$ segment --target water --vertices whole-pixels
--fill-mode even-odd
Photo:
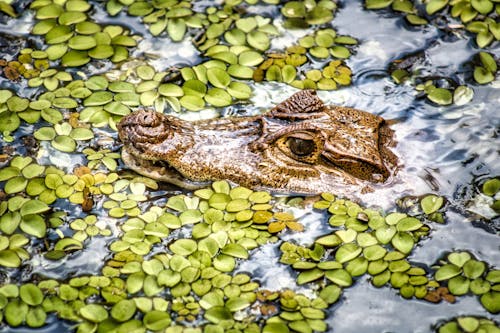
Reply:
[[[425,51],[426,63],[430,66],[423,69],[436,75],[452,76],[462,80],[466,78],[466,69],[462,64],[470,59],[478,50],[464,35],[451,36],[432,26],[417,29],[406,26],[401,18],[386,13],[364,11],[360,1],[344,1],[333,22],[338,33],[352,36],[361,41],[356,54],[347,61],[354,74],[353,86],[333,92],[320,92],[320,97],[328,104],[339,104],[365,110],[397,121],[392,127],[395,131],[398,144],[395,150],[403,164],[396,182],[389,187],[357,197],[364,205],[394,209],[395,200],[404,196],[435,193],[446,197],[449,202],[446,225],[433,225],[431,237],[421,242],[409,258],[411,262],[431,265],[449,251],[466,249],[478,258],[498,267],[500,262],[500,246],[497,229],[491,227],[491,223],[466,209],[469,199],[477,194],[472,186],[482,179],[500,174],[499,151],[500,111],[500,80],[485,86],[473,85],[474,98],[470,103],[460,106],[437,107],[416,96],[415,90],[410,85],[396,85],[389,77],[387,69],[391,61],[419,51]],[[456,304],[441,303],[436,305],[416,300],[403,300],[392,287],[375,288],[362,276],[354,286],[345,290],[341,301],[330,309],[327,321],[334,332],[419,333],[431,332],[438,322],[460,315],[475,315],[493,318],[480,305],[476,296],[459,297]],[[248,261],[240,263],[239,271],[248,272],[261,281],[263,287],[273,289],[290,287],[308,293],[306,288],[296,286],[294,273],[279,262],[279,244],[261,246]],[[50,263],[36,256],[30,261],[35,271],[54,278],[80,274],[96,274],[107,254],[101,251],[107,246],[102,239],[97,239],[82,253],[64,262]],[[296,89],[279,84],[266,83],[256,85],[251,103],[242,110],[234,109],[228,113],[249,115],[263,112],[293,93]],[[163,43],[156,44],[146,39],[139,47],[158,57],[153,63],[158,69],[167,64],[185,65],[197,63],[197,51],[187,43],[181,44],[182,56]],[[297,234],[288,238],[305,245],[311,244],[315,237],[328,232],[327,222],[321,214],[308,211],[295,211],[296,215],[304,215],[305,234]],[[52,319],[48,326],[30,332],[64,332],[72,325]],[[24,15],[25,22],[15,25],[11,22],[0,26],[0,31],[26,32],[26,23],[31,21],[32,15]],[[210,109],[203,112],[181,115],[184,119],[206,118],[216,116],[216,110]],[[286,36],[273,42],[276,48],[301,35],[282,30]],[[485,203],[478,200],[473,210],[488,215]],[[13,329],[4,327],[1,332],[26,332],[25,328]],[[498,42],[488,51],[500,56]],[[145,31],[134,21],[129,24],[133,29]],[[104,21],[104,12],[100,11],[95,16]],[[122,17],[112,20],[118,23],[126,19]],[[8,83],[0,80],[0,87]]]

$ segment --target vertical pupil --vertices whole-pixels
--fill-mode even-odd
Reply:
[[[302,156],[308,155],[312,153],[314,151],[315,147],[313,140],[307,140],[298,138],[294,138],[292,137],[288,139],[288,144],[290,149],[295,155]]]

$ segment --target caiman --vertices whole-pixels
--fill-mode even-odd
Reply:
[[[119,137],[123,143],[122,159],[127,166],[138,173],[160,181],[169,182],[187,189],[194,189],[204,186],[211,181],[225,179],[253,189],[264,189],[279,192],[307,193],[336,192],[342,186],[356,186],[360,191],[370,184],[388,182],[396,170],[398,161],[389,148],[394,144],[392,131],[382,117],[348,107],[325,106],[314,90],[304,90],[293,95],[266,113],[255,116],[223,118],[190,122],[157,112],[141,110],[124,117],[118,124]]]

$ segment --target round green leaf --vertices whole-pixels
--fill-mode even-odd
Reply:
[[[8,267],[13,268],[19,267],[21,265],[21,261],[20,259],[14,251],[10,250],[3,250],[1,251],[0,252],[0,266]]]
[[[428,99],[437,104],[442,105],[449,105],[451,104],[453,100],[453,96],[451,92],[447,89],[441,88],[436,88],[432,90],[427,95]]]
[[[479,277],[484,273],[486,269],[486,265],[484,262],[475,260],[471,259],[465,263],[463,267],[463,272],[466,277],[470,279],[475,279]]]
[[[436,281],[439,281],[448,280],[460,274],[461,273],[461,269],[455,265],[451,264],[447,264],[442,266],[436,271],[435,276]]]
[[[214,86],[218,88],[225,88],[230,84],[231,80],[229,74],[224,70],[223,70],[219,68],[213,67],[207,69],[207,77],[209,82]]]
[[[226,308],[222,306],[213,306],[206,311],[204,315],[205,319],[206,319],[211,322],[216,324],[226,320],[232,319],[232,315],[230,311]]]
[[[413,237],[408,233],[406,232],[399,232],[392,238],[391,243],[394,247],[394,248],[403,253],[409,253],[413,249],[414,243]]]
[[[352,285],[352,278],[351,276],[346,270],[342,269],[336,269],[334,270],[330,270],[325,272],[325,277],[336,284],[341,287],[347,287],[351,285]]]
[[[420,204],[424,213],[428,215],[433,213],[437,211],[440,207],[441,208],[444,202],[443,198],[435,195],[427,195],[421,200]]]
[[[9,179],[5,184],[4,189],[5,193],[10,194],[17,193],[23,191],[26,187],[28,180],[23,177],[20,176]]]
[[[31,283],[27,283],[20,286],[20,296],[22,301],[29,305],[33,306],[40,305],[42,302],[44,297],[42,292],[39,287]]]
[[[163,330],[170,325],[171,321],[171,320],[170,316],[168,312],[158,311],[159,310],[154,310],[146,313],[143,319],[144,326],[148,329],[154,331],[158,331]]]
[[[480,299],[481,303],[486,310],[493,314],[497,314],[500,313],[500,292],[496,291],[490,291],[490,292],[483,294]]]
[[[224,90],[219,88],[211,88],[213,89],[209,89],[207,93],[204,97],[206,102],[216,107],[222,107],[231,105],[232,101],[232,99],[231,95]]]
[[[169,247],[172,252],[179,255],[186,256],[192,253],[197,249],[197,242],[191,239],[180,239],[175,241],[169,246]]]
[[[500,179],[494,178],[486,181],[482,186],[482,191],[485,195],[490,196],[494,196],[499,190],[500,192]]]
[[[101,305],[97,304],[88,304],[84,306],[79,310],[79,311],[82,317],[92,322],[98,323],[103,321],[107,319],[108,317],[108,313],[106,309]]]

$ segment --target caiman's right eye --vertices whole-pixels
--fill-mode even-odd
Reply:
[[[305,139],[293,137],[289,137],[287,140],[287,143],[292,153],[300,157],[304,157],[311,154],[312,153],[316,150],[316,145],[314,141],[312,140]]]
[[[285,134],[276,141],[276,144],[282,152],[292,159],[310,164],[316,163],[320,156],[323,150],[324,140],[321,135],[314,131],[301,130]]]

